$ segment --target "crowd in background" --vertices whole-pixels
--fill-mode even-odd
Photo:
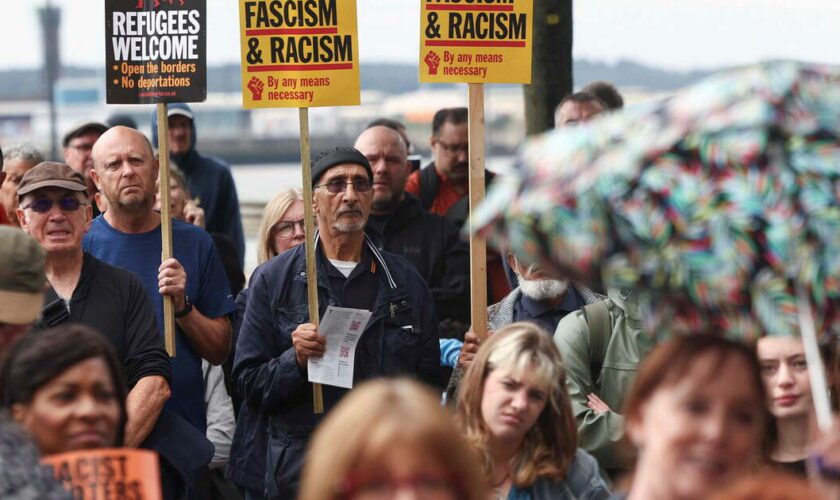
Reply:
[[[414,150],[402,123],[386,118],[374,121],[350,144],[321,152],[311,163],[319,315],[332,306],[366,310],[372,313],[356,348],[352,389],[323,385],[323,414],[315,413],[307,362],[325,354],[328,340],[309,316],[304,199],[298,186],[284,188],[266,205],[258,231],[258,267],[247,280],[243,270],[245,243],[237,193],[229,164],[198,152],[196,122],[189,106],[176,103],[168,112],[173,257],[161,262],[158,130],[154,124],[150,140],[131,123],[83,122],[64,134],[64,161],[50,161],[29,145],[4,145],[0,195],[0,498],[70,498],[37,457],[76,450],[126,446],[154,450],[159,457],[163,498],[555,499],[649,499],[832,498],[840,492],[840,432],[817,432],[807,361],[799,338],[768,337],[750,345],[707,332],[665,340],[645,330],[636,297],[630,290],[596,290],[522,261],[505,249],[487,254],[488,332],[474,332],[470,325],[469,248],[461,233],[468,216],[468,114],[465,107],[438,110],[430,126],[431,163],[419,169],[408,159]],[[623,107],[621,95],[608,83],[596,82],[565,98],[555,110],[556,128],[571,127]],[[164,299],[171,300],[175,318],[175,358],[164,350]],[[823,352],[828,367],[838,364],[831,344]]]

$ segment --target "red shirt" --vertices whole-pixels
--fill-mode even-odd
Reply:
[[[12,225],[7,216],[5,212],[5,210],[0,209],[0,225]]]
[[[468,180],[459,183],[455,183],[435,169],[435,172],[439,180],[439,187],[437,195],[432,204],[429,212],[444,216],[449,209],[462,198],[468,194]],[[419,198],[421,193],[420,184],[420,169],[410,175],[406,183],[405,190]]]

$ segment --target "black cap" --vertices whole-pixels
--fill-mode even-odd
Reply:
[[[319,178],[328,170],[333,167],[344,164],[356,164],[362,166],[366,171],[371,182],[373,178],[372,169],[368,160],[362,153],[353,148],[336,148],[336,149],[322,154],[316,161],[312,167],[311,175],[313,188]]]

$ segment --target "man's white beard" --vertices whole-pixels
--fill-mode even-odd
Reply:
[[[568,282],[561,280],[551,280],[547,279],[541,280],[526,280],[519,276],[519,285],[522,292],[525,296],[537,301],[543,301],[558,298],[568,289]]]

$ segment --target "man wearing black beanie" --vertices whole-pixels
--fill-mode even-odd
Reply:
[[[322,316],[328,306],[370,310],[372,315],[357,344],[353,366],[353,386],[372,378],[390,376],[415,376],[427,382],[440,384],[439,350],[434,302],[427,286],[413,265],[399,256],[378,250],[365,232],[373,198],[371,165],[363,154],[353,148],[338,148],[320,156],[312,166],[313,206],[319,229],[315,236],[319,312]],[[305,245],[300,245],[256,269],[250,283],[250,294],[237,345],[233,374],[247,404],[258,407],[268,425],[238,426],[235,440],[250,439],[256,449],[253,456],[267,457],[265,462],[255,465],[245,474],[230,478],[253,492],[267,491],[267,498],[295,498],[305,449],[312,431],[323,415],[313,415],[313,396],[307,375],[307,360],[324,356],[326,341],[308,317]],[[325,415],[347,393],[348,389],[323,385]]]

